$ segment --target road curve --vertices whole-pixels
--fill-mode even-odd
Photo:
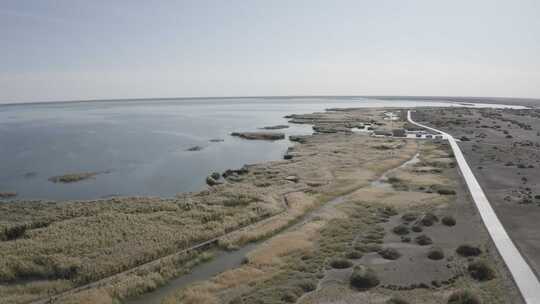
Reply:
[[[516,247],[504,228],[493,209],[465,159],[455,139],[449,134],[431,127],[415,122],[411,117],[411,111],[408,111],[407,117],[409,122],[416,125],[436,132],[441,134],[448,139],[459,167],[468,187],[474,202],[491,237],[510,272],[524,300],[528,304],[536,304],[540,303],[540,282]]]

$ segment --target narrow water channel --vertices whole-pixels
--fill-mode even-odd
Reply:
[[[170,281],[164,285],[151,292],[146,293],[139,297],[125,300],[123,303],[128,304],[160,304],[164,298],[172,293],[176,290],[195,282],[206,280],[226,270],[235,268],[241,265],[247,253],[261,243],[259,242],[248,244],[235,251],[220,251],[216,253],[213,259],[208,262],[195,266],[190,273],[179,277]],[[333,208],[345,201],[345,195],[334,198],[319,208],[312,211],[304,215],[301,220],[284,231],[292,231],[316,217],[329,208]],[[379,187],[385,187],[390,185],[387,182],[388,174],[406,166],[412,165],[419,162],[419,152],[412,157],[412,158],[395,168],[388,170],[378,179],[372,182],[372,186]]]

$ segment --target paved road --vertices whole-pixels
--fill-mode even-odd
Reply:
[[[408,111],[408,121],[419,126],[439,133],[445,136],[448,140],[451,146],[460,169],[468,187],[474,202],[478,209],[485,225],[500,254],[514,279],[517,286],[527,304],[540,304],[540,283],[535,275],[508,235],[490,204],[487,198],[467,163],[455,139],[449,134],[413,121],[411,117],[411,111]]]

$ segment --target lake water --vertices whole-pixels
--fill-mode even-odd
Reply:
[[[245,164],[280,159],[291,144],[287,139],[273,142],[244,140],[228,135],[235,131],[255,131],[261,127],[287,123],[283,116],[295,113],[311,113],[333,107],[382,107],[448,106],[448,103],[407,100],[386,101],[362,98],[224,98],[220,99],[135,100],[9,105],[0,106],[0,191],[14,191],[18,193],[17,199],[92,199],[116,195],[172,196],[181,192],[201,190],[205,185],[205,177],[212,171],[223,171],[230,168],[239,168]],[[52,176],[74,173],[108,171],[91,179],[69,184],[54,183],[48,180]],[[311,126],[290,124],[290,129],[280,130],[288,134],[312,134]],[[185,151],[197,145],[205,148],[199,151]],[[209,139],[223,139],[223,142],[210,142]]]

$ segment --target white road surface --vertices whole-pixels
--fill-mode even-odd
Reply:
[[[411,117],[411,111],[408,111],[408,121],[419,126],[439,133],[446,137],[451,146],[460,169],[475,203],[486,227],[499,252],[511,273],[515,282],[527,304],[540,304],[540,282],[516,247],[504,228],[490,204],[486,196],[472,172],[461,151],[455,139],[449,134],[413,121]]]

